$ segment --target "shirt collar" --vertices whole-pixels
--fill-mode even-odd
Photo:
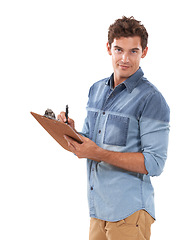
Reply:
[[[128,91],[131,93],[133,90],[137,85],[140,79],[144,74],[141,68],[139,66],[139,69],[132,75],[128,78],[122,83],[119,85],[123,85],[124,84]],[[113,80],[114,82],[114,72],[106,82],[106,85],[109,85],[112,90],[114,85],[114,84]]]

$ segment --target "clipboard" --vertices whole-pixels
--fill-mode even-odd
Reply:
[[[66,140],[65,141],[64,135],[66,135],[72,138],[79,143],[83,143],[82,139],[77,134],[69,125],[60,121],[53,119],[48,118],[44,116],[37,114],[33,112],[30,112],[32,115],[40,124],[58,143],[65,149],[68,151],[70,151]]]

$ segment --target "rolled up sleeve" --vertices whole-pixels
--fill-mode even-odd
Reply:
[[[82,131],[80,132],[79,133],[85,137],[89,138],[89,128],[88,119],[86,116],[86,118],[83,125]]]
[[[145,160],[145,166],[148,172],[148,175],[153,176],[159,176],[163,171],[167,157],[168,144],[169,134],[169,118],[170,112],[169,108],[161,94],[157,92],[149,97],[148,98],[143,111],[142,116],[140,120],[140,133],[142,150]]]
[[[87,118],[85,118],[81,132],[78,133],[82,135],[85,137],[89,138],[89,130],[90,132],[89,125],[88,116],[85,117]],[[92,86],[89,91],[88,96],[88,100],[86,108],[88,108],[88,107],[90,100],[90,96],[92,92],[93,86]]]

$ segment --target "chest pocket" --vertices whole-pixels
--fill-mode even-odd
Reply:
[[[108,118],[106,124],[104,138],[103,144],[122,146],[126,146],[128,132],[129,122],[130,119],[126,117],[118,116],[110,114],[109,113]]]

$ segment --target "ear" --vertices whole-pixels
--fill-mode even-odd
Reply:
[[[143,58],[147,55],[148,49],[148,47],[147,47],[143,50],[141,58]]]
[[[107,51],[109,55],[112,55],[110,44],[107,42],[106,47],[107,47]]]

